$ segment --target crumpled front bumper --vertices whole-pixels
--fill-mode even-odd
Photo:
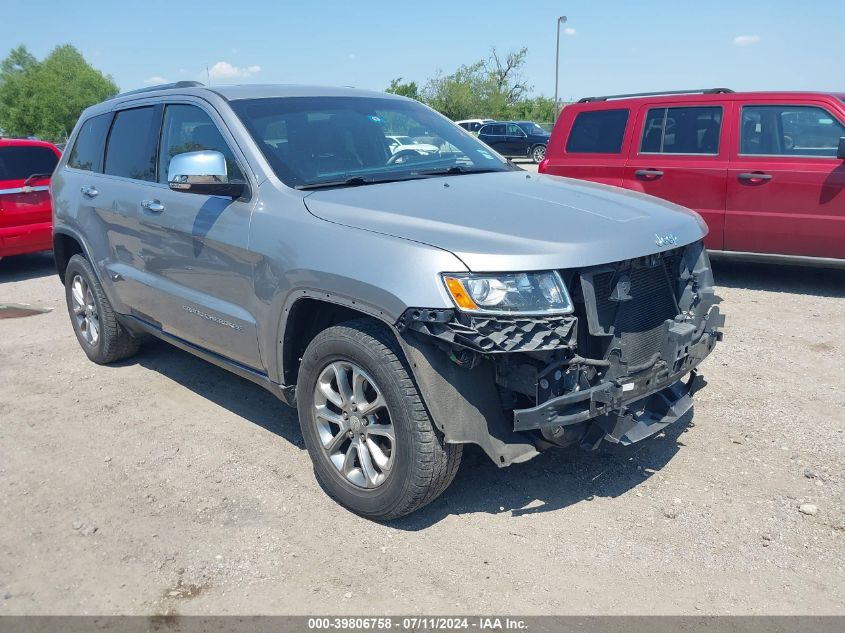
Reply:
[[[514,431],[542,430],[554,436],[563,433],[566,427],[590,420],[595,420],[581,443],[590,447],[596,447],[600,440],[626,444],[638,441],[653,434],[685,414],[692,406],[691,396],[704,382],[694,369],[712,350],[722,333],[716,328],[724,321],[715,305],[711,310],[707,320],[715,328],[702,334],[693,344],[690,339],[692,333],[684,335],[683,328],[671,328],[664,343],[667,358],[677,358],[676,362],[670,365],[664,362],[656,363],[651,369],[629,377],[601,382],[589,388],[576,390],[548,400],[534,407],[514,410]]]

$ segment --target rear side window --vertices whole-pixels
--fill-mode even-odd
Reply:
[[[845,136],[845,127],[833,116],[823,108],[811,106],[744,106],[742,110],[740,140],[740,154],[821,157],[836,157],[840,137]]]
[[[0,180],[25,180],[34,174],[51,174],[58,161],[58,157],[50,148],[41,146],[6,146],[0,148]]]
[[[105,140],[111,119],[111,113],[90,118],[82,125],[68,159],[68,166],[77,169],[97,172],[101,172],[105,145]]]
[[[488,135],[505,135],[505,124],[497,124],[495,125],[486,125],[480,129],[479,134]]]
[[[650,109],[647,114],[641,145],[641,153],[692,154],[718,154],[722,119],[722,106],[695,106],[691,107],[661,108]]]
[[[109,138],[105,161],[105,174],[145,181],[155,181],[156,169],[156,147],[159,127],[155,108],[151,106],[120,111],[116,113]]]
[[[566,153],[592,153],[613,154],[621,152],[624,135],[630,111],[626,109],[607,110],[582,112],[577,115],[572,127],[566,147]]]

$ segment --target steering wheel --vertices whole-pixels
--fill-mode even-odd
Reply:
[[[422,157],[417,150],[409,148],[405,148],[398,151],[394,154],[386,161],[386,165],[392,165],[398,162],[400,158],[406,157],[410,158],[411,156]]]

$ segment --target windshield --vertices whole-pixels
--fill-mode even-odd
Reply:
[[[25,180],[35,174],[51,174],[58,161],[58,157],[50,148],[42,146],[7,146],[0,148],[0,181],[7,180]]]
[[[512,169],[505,160],[494,153],[485,145],[468,135],[450,121],[418,102],[387,98],[347,97],[290,97],[238,100],[231,102],[232,108],[248,129],[280,180],[293,188],[328,182],[340,182],[353,178],[366,182],[401,179],[446,172],[505,171]],[[410,146],[394,153],[396,142],[391,136]],[[413,145],[430,145],[437,149],[415,150]]]

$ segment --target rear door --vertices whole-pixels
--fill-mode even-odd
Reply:
[[[494,124],[489,124],[482,127],[479,132],[479,139],[496,151],[503,155],[507,155],[505,148],[506,138],[505,134],[506,128],[505,124],[499,123]]]
[[[845,135],[845,117],[842,110],[820,100],[780,102],[750,98],[737,102],[739,125],[728,177],[725,248],[729,250],[845,259],[845,164],[836,157],[839,138]]]
[[[629,125],[629,109],[616,107],[603,110],[582,110],[574,108],[564,108],[551,136],[544,160],[541,166],[544,173],[593,181],[621,187],[627,156],[626,148],[630,138]]]
[[[724,248],[724,227],[727,173],[729,164],[729,150],[727,140],[730,134],[729,103],[711,103],[658,104],[653,102],[640,107],[635,125],[638,135],[631,147],[628,161],[625,168],[623,185],[627,188],[665,199],[698,212],[707,223],[710,230],[704,242],[708,248],[720,249]]]

